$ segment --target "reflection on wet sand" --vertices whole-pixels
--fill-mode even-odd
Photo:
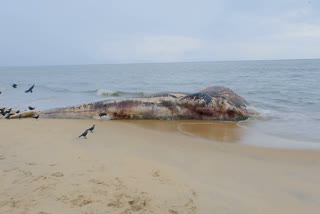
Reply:
[[[195,137],[199,137],[215,141],[232,143],[240,141],[244,134],[245,130],[238,126],[236,122],[207,121],[195,120],[175,120],[171,121],[155,120],[134,120],[130,121],[124,121],[127,123],[139,126],[144,128],[156,130],[158,131],[173,132]]]

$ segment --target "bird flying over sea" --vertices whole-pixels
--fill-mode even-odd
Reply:
[[[29,89],[24,92],[27,93],[32,93],[33,91],[33,89],[35,85],[32,85]]]

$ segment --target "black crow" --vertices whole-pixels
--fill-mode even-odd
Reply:
[[[30,93],[28,92],[32,93],[34,91],[32,91],[35,85],[32,85],[29,89],[24,92],[26,93]]]
[[[95,125],[92,126],[92,127],[88,129],[89,131],[93,132],[93,131],[95,127]]]
[[[86,136],[88,133],[88,129],[84,131],[79,137],[80,138],[81,137],[85,137],[83,138],[87,139]]]
[[[9,114],[11,112],[12,108],[9,108],[6,112],[5,110],[5,114]]]
[[[11,119],[9,118],[13,115],[15,115],[10,113],[6,115],[5,118],[6,119]]]
[[[12,84],[13,89],[14,88],[17,88],[18,85],[14,83],[15,84]]]
[[[20,113],[20,110],[18,110],[15,112],[16,114]]]
[[[29,110],[34,110],[36,108],[34,107],[29,106],[29,108],[28,106]]]
[[[100,117],[106,116],[106,113],[100,113],[99,116]]]

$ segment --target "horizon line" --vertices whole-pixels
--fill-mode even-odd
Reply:
[[[183,63],[197,63],[216,62],[237,62],[256,61],[274,61],[303,60],[320,60],[320,58],[286,58],[282,59],[257,59],[237,60],[214,60],[206,61],[208,60],[202,61],[186,61],[158,62],[134,62],[114,63],[99,63],[93,64],[95,63],[81,64],[58,64],[38,65],[6,65],[4,66],[0,65],[0,68],[13,67],[55,67],[64,66],[81,66],[100,65],[127,65],[146,64],[164,64]]]

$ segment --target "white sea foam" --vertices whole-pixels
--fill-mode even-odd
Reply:
[[[98,96],[111,97],[138,97],[147,95],[147,93],[141,92],[132,92],[118,91],[114,91],[103,89],[99,89],[95,91]]]
[[[97,90],[96,91],[97,95],[100,96],[110,97],[114,96],[115,97],[119,97],[119,93],[112,91],[103,89],[99,89]]]

